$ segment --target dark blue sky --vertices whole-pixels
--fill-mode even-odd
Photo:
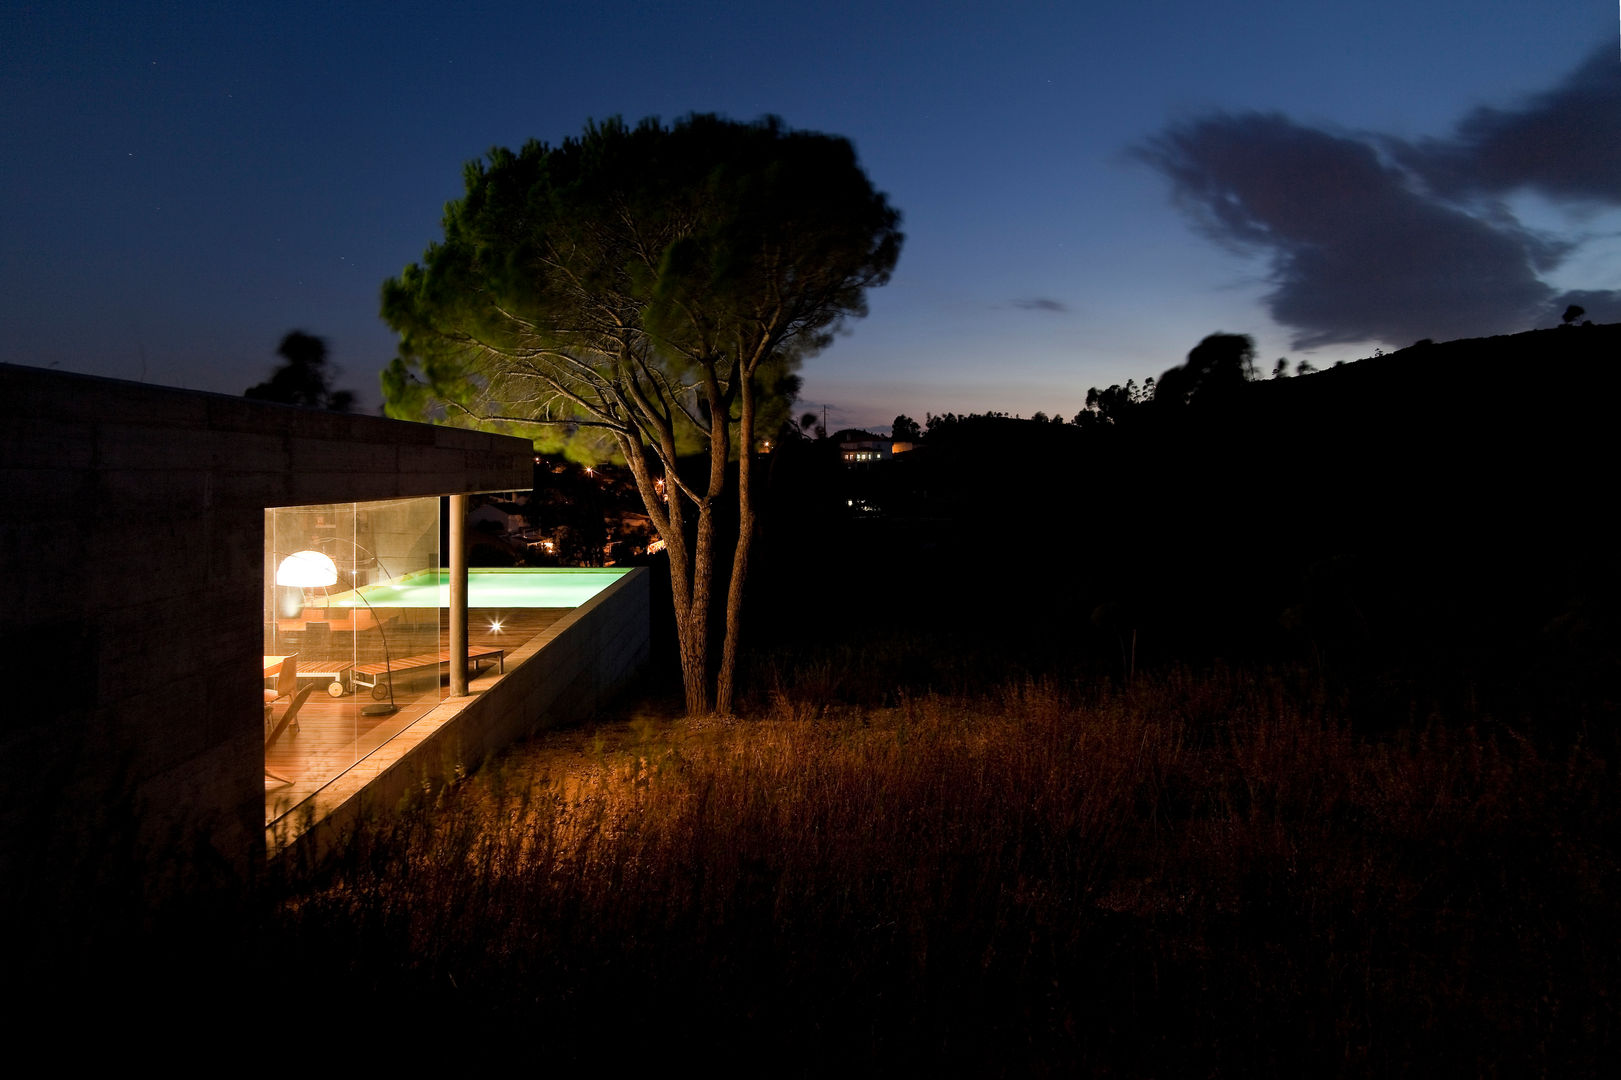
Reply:
[[[1074,414],[1090,386],[1159,374],[1215,329],[1254,334],[1267,367],[1281,354],[1323,365],[1413,341],[1550,326],[1573,297],[1600,318],[1621,318],[1621,55],[1615,6],[1593,2],[1138,3],[1129,5],[892,3],[168,4],[14,3],[0,14],[0,191],[0,360],[236,393],[269,374],[280,336],[296,327],[326,337],[345,384],[372,407],[393,340],[377,316],[378,287],[435,239],[442,203],[459,195],[461,164],[497,144],[560,140],[593,118],[715,111],[746,120],[771,111],[792,125],[850,136],[873,180],[903,212],[908,239],[893,283],[872,295],[871,315],[806,366],[805,407],[828,406],[836,424],[884,425],[897,413],[986,410]]]

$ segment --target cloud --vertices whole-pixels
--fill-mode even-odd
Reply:
[[[1557,200],[1583,200],[1621,206],[1621,68],[1610,45],[1598,49],[1553,90],[1534,96],[1516,109],[1480,107],[1467,114],[1448,139],[1426,139],[1410,145],[1389,139],[1392,151],[1403,165],[1421,176],[1432,191],[1445,197],[1504,194],[1525,188]]]
[[[1013,306],[1022,310],[1055,313],[1064,313],[1070,310],[1067,305],[1056,299],[1045,297],[1018,298],[1012,301]]]
[[[1496,196],[1527,187],[1561,199],[1621,201],[1615,157],[1621,153],[1621,133],[1589,162],[1573,139],[1594,150],[1584,116],[1603,124],[1621,122],[1621,69],[1599,69],[1589,61],[1555,90],[1514,111],[1478,109],[1462,121],[1454,138],[1409,145],[1389,137],[1348,134],[1300,124],[1280,114],[1218,114],[1171,126],[1135,152],[1171,181],[1174,200],[1212,241],[1268,260],[1271,288],[1263,298],[1275,321],[1296,331],[1292,348],[1377,340],[1401,346],[1423,337],[1446,338],[1506,332],[1555,323],[1567,302],[1581,303],[1596,320],[1621,307],[1621,292],[1594,291],[1560,295],[1540,277],[1572,252],[1574,242],[1550,238],[1523,226]]]

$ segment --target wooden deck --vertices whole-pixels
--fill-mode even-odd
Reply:
[[[292,783],[265,782],[266,824],[285,814],[337,776],[437,706],[447,692],[443,675],[435,688],[431,675],[411,682],[397,681],[394,696],[399,711],[387,716],[363,716],[360,710],[375,703],[366,689],[334,700],[322,689],[311,695],[298,715],[299,729],[286,731],[266,753],[266,767]],[[525,609],[500,611],[471,609],[469,613],[469,646],[513,650],[519,648],[573,609]],[[501,676],[496,667],[488,666],[468,683],[473,693]],[[442,621],[441,632],[448,638],[448,612]],[[490,623],[499,614],[501,630],[492,630]],[[287,706],[285,701],[277,704],[277,714]]]

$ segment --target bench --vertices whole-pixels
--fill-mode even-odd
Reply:
[[[389,677],[405,671],[447,665],[451,662],[451,652],[447,649],[432,653],[425,653],[391,660],[385,663],[355,664],[350,671],[355,686],[370,688],[374,700],[381,700],[389,694]],[[492,660],[498,664],[499,671],[504,673],[504,648],[468,646],[466,659],[473,667],[473,675],[479,674],[481,662]]]

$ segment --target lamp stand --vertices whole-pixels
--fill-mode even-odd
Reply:
[[[353,591],[362,601],[371,614],[380,634],[385,654],[385,676],[389,699],[387,703],[379,703],[363,706],[360,710],[360,715],[369,717],[390,715],[398,711],[392,685],[391,656],[383,620],[376,612],[357,582]],[[351,540],[347,542],[358,551],[365,551],[379,566],[386,575],[388,573],[376,553]],[[315,541],[319,544],[330,540],[334,542],[344,542],[336,537]]]
[[[383,644],[385,655],[385,674],[389,697],[389,702],[363,706],[360,711],[361,716],[386,716],[398,711],[398,707],[395,702],[392,684],[391,657],[383,622],[358,586],[354,591],[362,599],[377,625]]]

